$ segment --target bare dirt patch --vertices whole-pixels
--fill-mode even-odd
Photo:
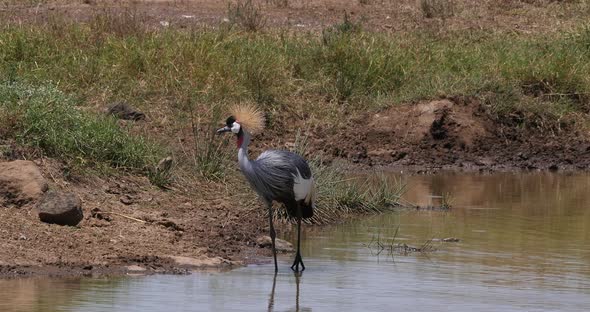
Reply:
[[[552,32],[570,28],[581,21],[585,21],[590,14],[590,8],[574,1],[554,1],[546,0],[526,1],[510,0],[494,1],[454,0],[453,11],[431,17],[427,17],[418,0],[404,0],[384,1],[378,0],[356,1],[322,0],[288,0],[285,5],[277,5],[274,1],[254,0],[254,4],[264,18],[266,29],[288,29],[296,31],[319,31],[342,21],[345,13],[354,21],[362,24],[365,30],[384,32],[400,32],[422,30],[433,32],[483,30],[526,33]],[[83,1],[77,2],[58,0],[25,2],[17,1],[7,1],[0,5],[0,16],[4,21],[16,23],[44,22],[52,16],[66,17],[75,21],[86,21],[99,14],[112,13],[132,15],[154,28],[173,27],[216,27],[228,22],[228,4],[236,1],[197,0],[177,1],[168,0],[122,1]]]

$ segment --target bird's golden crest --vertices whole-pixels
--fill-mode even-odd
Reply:
[[[262,111],[252,104],[236,104],[231,109],[231,113],[235,118],[238,123],[243,126],[246,130],[252,134],[256,134],[261,132],[264,128],[265,124],[265,119]]]

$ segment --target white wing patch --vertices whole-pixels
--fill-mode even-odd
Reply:
[[[293,189],[296,201],[307,199],[313,190],[313,176],[308,179],[304,179],[301,175],[298,169],[297,172],[297,176],[293,175],[294,179],[294,184]]]

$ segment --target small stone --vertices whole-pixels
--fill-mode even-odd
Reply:
[[[126,205],[130,205],[134,203],[134,201],[129,195],[125,195],[121,197],[120,198],[120,202]]]
[[[39,217],[42,222],[54,224],[76,226],[83,218],[83,212],[81,208],[81,201],[78,196],[70,192],[61,193],[56,191],[50,191],[45,194],[37,208],[39,212]]]
[[[453,237],[447,237],[449,238],[444,238],[443,237],[442,242],[459,242],[460,240],[459,238]]]
[[[157,224],[167,228],[172,231],[184,231],[184,229],[182,226],[178,225],[178,223],[172,220],[168,219],[163,219],[155,222]]]
[[[277,252],[292,252],[295,250],[294,249],[291,243],[287,241],[277,238],[275,240],[275,245]],[[259,247],[264,248],[272,248],[272,241],[270,237],[271,236],[262,236],[258,238],[257,237],[256,243]]]
[[[145,114],[134,109],[134,108],[123,102],[119,102],[112,105],[108,110],[107,114],[112,115],[120,119],[137,121],[145,119]]]
[[[48,185],[36,164],[31,161],[17,160],[15,161],[0,163],[0,206],[5,205],[14,205],[18,207],[22,206],[30,202],[38,200],[47,189]]]
[[[140,266],[136,265],[130,265],[126,267],[127,270],[131,272],[142,272],[146,271],[146,269]]]

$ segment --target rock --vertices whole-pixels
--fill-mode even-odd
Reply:
[[[130,265],[125,268],[130,272],[145,272],[146,270],[147,269],[140,266],[136,265]]]
[[[83,212],[81,208],[81,201],[78,196],[70,192],[61,193],[56,191],[48,191],[41,200],[37,208],[39,212],[39,217],[42,222],[54,224],[76,226],[83,218]]]
[[[141,112],[135,110],[134,108],[123,102],[119,102],[112,105],[108,110],[107,114],[112,115],[120,119],[137,121],[145,119],[145,114]]]
[[[111,223],[112,219],[109,215],[104,213],[98,208],[93,208],[91,211],[91,217],[99,220],[103,220]]]
[[[134,203],[133,197],[132,199],[131,196],[127,195],[123,195],[125,196],[121,196],[119,200],[120,200],[120,202],[126,205],[130,205]]]
[[[163,219],[161,220],[155,221],[155,223],[162,226],[167,228],[172,231],[184,231],[184,229],[182,226],[178,225],[178,223],[172,220],[168,219]]]
[[[277,252],[292,252],[295,250],[294,249],[291,243],[287,241],[277,238],[276,237],[275,242]],[[272,248],[272,241],[270,237],[271,236],[262,236],[258,238],[257,237],[256,243],[259,247],[264,248]]]
[[[5,205],[14,205],[18,207],[39,199],[48,187],[47,183],[36,164],[31,161],[17,160],[15,161],[0,163],[0,206]]]
[[[182,267],[193,268],[219,267],[226,266],[232,266],[242,264],[239,262],[233,261],[219,257],[212,257],[202,256],[198,258],[195,258],[183,256],[169,256],[169,258],[173,260],[175,264]]]

